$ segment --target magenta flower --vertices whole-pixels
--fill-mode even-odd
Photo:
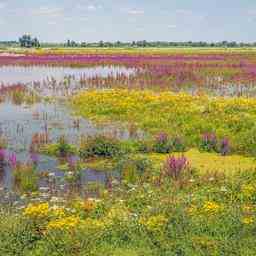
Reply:
[[[166,173],[167,175],[172,177],[176,179],[178,178],[183,171],[187,168],[189,164],[188,160],[185,156],[177,157],[173,156],[169,156],[166,161],[165,167]]]
[[[17,157],[15,153],[10,153],[8,157],[8,161],[10,165],[12,168],[16,168],[17,164]]]
[[[6,150],[4,149],[0,149],[0,162],[4,162],[6,158]]]
[[[69,156],[67,160],[68,164],[70,170],[75,170],[77,165],[77,161],[75,157],[76,156]]]
[[[34,153],[31,153],[30,156],[30,158],[33,164],[36,165],[37,165],[39,161],[39,157],[38,154]]]
[[[230,152],[230,143],[228,138],[223,138],[220,143],[220,151],[221,155],[225,156],[226,155]]]

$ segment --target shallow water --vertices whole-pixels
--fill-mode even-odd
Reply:
[[[115,76],[119,74],[123,74],[128,75],[133,74],[135,70],[131,68],[112,66],[85,67],[81,68],[63,67],[41,66],[15,66],[9,65],[11,66],[0,66],[0,84],[8,85],[22,83],[20,84],[25,84],[33,82],[43,82],[49,80],[55,79],[57,83],[62,81],[66,78],[71,77],[75,79],[75,80],[79,80],[80,77],[84,77],[88,78],[97,76],[102,77],[106,77],[109,75]]]

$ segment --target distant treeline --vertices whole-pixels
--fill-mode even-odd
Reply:
[[[77,42],[73,40],[68,40],[64,43],[49,43],[39,42],[36,37],[35,39],[30,38],[29,40],[24,36],[17,41],[0,41],[0,47],[24,47],[28,48],[33,47],[86,47],[90,48],[97,47],[113,47],[111,48],[120,47],[160,47],[201,47],[199,48],[206,47],[225,47],[229,48],[236,47],[256,47],[256,42],[251,43],[237,42],[234,41],[230,42],[226,41],[218,42],[194,42],[190,41],[186,42],[177,42],[155,41],[145,41],[147,40],[128,42],[123,42],[119,41],[115,42],[106,42],[102,41],[96,42]]]

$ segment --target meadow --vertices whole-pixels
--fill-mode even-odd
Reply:
[[[18,49],[0,50],[0,244],[0,255],[40,256],[81,255],[95,256],[100,255],[132,256],[175,255],[255,255],[256,209],[256,122],[256,86],[256,53],[254,49],[212,49],[190,48],[163,49],[40,49],[26,50]]]

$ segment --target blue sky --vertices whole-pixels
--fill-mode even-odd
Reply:
[[[0,40],[11,40],[16,39],[23,33],[29,33],[37,37],[42,41],[50,41],[54,42],[67,40],[69,38],[78,41],[85,41],[89,42],[102,40],[109,41],[155,40],[172,41],[220,41],[224,40],[233,41],[246,41],[251,42],[256,41],[256,0],[0,0]]]

